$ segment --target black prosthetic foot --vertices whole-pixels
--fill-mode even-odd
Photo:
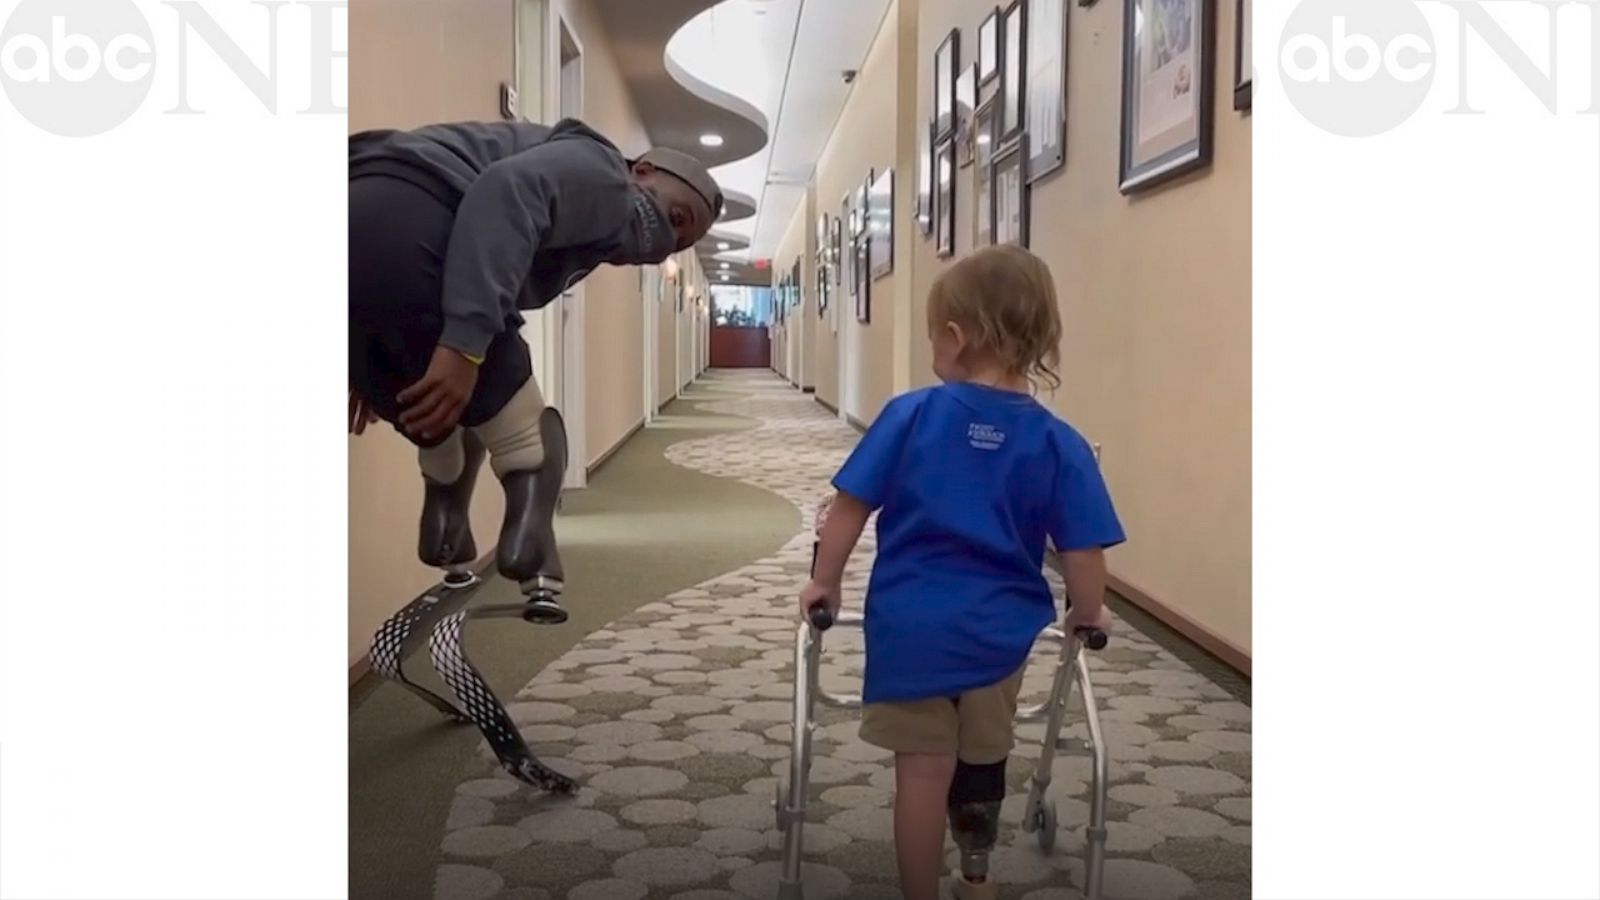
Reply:
[[[465,464],[459,477],[452,484],[444,484],[424,476],[425,492],[419,530],[419,558],[424,564],[438,568],[461,567],[446,575],[445,585],[454,589],[472,584],[472,578],[463,574],[463,569],[477,558],[477,549],[470,528],[470,503],[480,467],[485,457],[485,449],[468,431],[464,430]]]
[[[544,462],[538,470],[505,473],[501,478],[506,500],[506,508],[497,555],[498,572],[520,585],[527,601],[523,619],[538,624],[559,624],[567,621],[567,614],[557,601],[564,588],[564,573],[554,533],[553,521],[567,465],[567,443],[563,419],[554,408],[546,408],[541,415],[540,431],[545,450]]]

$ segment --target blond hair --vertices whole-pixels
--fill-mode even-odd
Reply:
[[[930,332],[951,321],[960,326],[969,338],[970,351],[1003,364],[1010,375],[1025,377],[1037,384],[1042,380],[1052,391],[1060,386],[1059,368],[1062,327],[1052,275],[1045,262],[1025,249],[1011,244],[983,248],[954,264],[937,279],[930,290],[927,307]]]

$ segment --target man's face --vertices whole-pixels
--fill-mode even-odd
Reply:
[[[714,216],[708,203],[684,181],[647,163],[639,163],[634,168],[635,179],[641,188],[652,194],[667,212],[669,222],[676,238],[676,251],[682,251],[691,247],[707,234],[713,224]]]

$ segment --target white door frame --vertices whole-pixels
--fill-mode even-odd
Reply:
[[[580,280],[551,305],[554,315],[545,329],[547,359],[559,360],[559,367],[552,373],[560,389],[554,392],[568,432],[568,466],[564,487],[581,489],[587,485],[587,466],[585,366],[586,322],[583,284]],[[553,75],[547,81],[547,108],[557,110],[556,119],[582,116],[584,75],[582,42],[564,17],[551,8],[547,33],[547,59]],[[564,61],[563,39],[570,43],[575,53],[570,60],[571,70]]]
[[[641,278],[640,290],[643,331],[642,364],[642,389],[643,421],[647,426],[655,420],[656,406],[654,398],[654,385],[656,378],[656,364],[658,320],[658,305],[660,297],[661,273],[657,266],[644,266],[640,268]]]

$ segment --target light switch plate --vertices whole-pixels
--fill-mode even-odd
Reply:
[[[511,84],[502,82],[500,86],[500,108],[502,117],[510,121],[518,120],[519,112],[518,105],[519,101],[518,92]]]

